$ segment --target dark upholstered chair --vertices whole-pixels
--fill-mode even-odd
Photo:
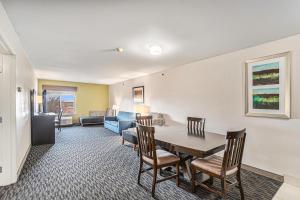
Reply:
[[[133,147],[135,151],[138,143],[136,131],[132,127],[131,129],[123,130],[122,133],[122,145],[124,145],[125,141],[129,142],[129,143],[133,144]],[[152,116],[145,116],[137,115],[136,118],[137,123],[143,125],[152,126]]]
[[[63,109],[60,109],[59,113],[58,114],[57,119],[55,121],[55,127],[59,130],[57,131],[61,131],[61,120],[63,113]]]
[[[131,128],[129,129],[123,130],[122,133],[122,145],[124,145],[126,140],[126,142],[128,142],[133,145],[133,149],[136,150],[137,150],[138,138],[137,140],[136,128]]]
[[[211,156],[203,159],[197,159],[191,162],[192,168],[192,190],[195,191],[195,187],[196,183],[195,178],[196,171],[198,170],[210,176],[210,180],[207,184],[203,183],[197,183],[202,187],[210,191],[219,195],[225,199],[228,191],[228,187],[237,183],[240,190],[241,199],[244,199],[244,195],[241,180],[241,166],[246,135],[245,128],[244,130],[233,132],[228,132],[226,137],[227,141],[223,159],[219,157],[215,156]],[[222,191],[217,190],[212,187],[210,187],[213,182],[213,178],[217,178],[221,180]],[[237,182],[233,183],[225,178],[230,175],[234,175],[235,173],[236,175]]]
[[[156,150],[156,145],[154,136],[155,130],[155,128],[153,127],[138,125],[137,132],[139,144],[140,158],[140,166],[138,176],[138,184],[140,184],[140,178],[142,173],[150,170],[153,169],[152,193],[152,197],[154,197],[156,184],[160,182],[174,178],[176,178],[176,183],[178,187],[179,185],[179,164],[180,158],[175,155],[167,151],[161,150]],[[157,170],[168,166],[176,166],[176,174],[159,180],[157,180]],[[146,169],[142,168],[144,163],[150,166],[150,168]]]

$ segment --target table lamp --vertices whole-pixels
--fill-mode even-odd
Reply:
[[[150,107],[146,105],[142,104],[138,104],[137,106],[136,104],[134,109],[136,113],[140,113],[142,115],[140,116],[145,116],[149,114],[150,110]]]
[[[38,95],[36,98],[36,99],[38,106],[38,110],[41,114],[42,110],[43,96]]]
[[[115,105],[112,106],[113,114],[115,117],[117,112],[117,111],[119,108],[119,106]]]

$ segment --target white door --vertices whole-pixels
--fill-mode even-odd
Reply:
[[[1,65],[0,70],[0,114],[2,121],[0,124],[0,166],[2,171],[0,174],[0,186],[10,184],[14,180],[16,176],[12,173],[14,169],[15,165],[13,159],[12,160],[15,147],[15,143],[14,142],[15,138],[14,129],[14,121],[15,121],[13,113],[15,105],[13,101],[15,93],[14,91],[15,85],[14,86],[15,78],[15,69],[14,56],[9,55],[5,55],[0,53],[0,61]]]

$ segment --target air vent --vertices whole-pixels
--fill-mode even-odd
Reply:
[[[2,167],[0,165],[0,173],[2,173]]]

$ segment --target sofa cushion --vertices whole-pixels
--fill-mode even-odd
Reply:
[[[136,115],[135,117],[135,113],[131,112],[119,111],[119,112],[117,117],[119,121],[135,121]]]
[[[105,123],[113,126],[117,126],[115,127],[119,126],[119,122],[117,121],[105,121]]]

